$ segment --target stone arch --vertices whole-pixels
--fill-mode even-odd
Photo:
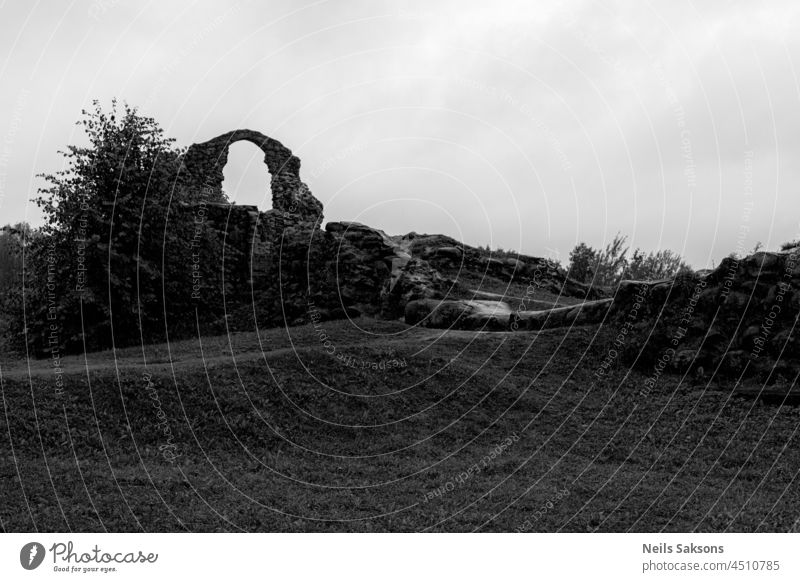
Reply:
[[[291,151],[278,141],[256,131],[244,129],[230,131],[208,141],[191,145],[183,156],[182,175],[190,187],[204,193],[203,199],[219,199],[222,194],[223,170],[228,158],[228,151],[231,144],[240,141],[250,141],[264,152],[264,161],[271,175],[272,213],[280,214],[284,222],[297,223],[312,223],[319,224],[322,220],[323,207],[302,181],[299,174],[301,162]]]

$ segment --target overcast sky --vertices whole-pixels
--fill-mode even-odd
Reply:
[[[42,222],[32,199],[41,183],[34,174],[60,169],[59,149],[82,140],[75,123],[94,98],[108,104],[114,96],[140,107],[184,147],[239,127],[258,130],[284,143],[303,160],[301,176],[325,206],[326,220],[356,220],[398,235],[409,231],[446,233],[471,244],[484,244],[564,259],[578,240],[600,247],[619,231],[643,249],[671,248],[684,254],[695,267],[710,266],[734,250],[749,251],[758,240],[770,249],[798,236],[800,228],[800,86],[797,75],[800,2],[787,1],[541,2],[507,0],[399,1],[142,2],[107,0],[72,2],[13,0],[0,7],[0,222]],[[243,143],[232,146],[225,187],[240,202],[269,207],[266,170],[256,146]]]

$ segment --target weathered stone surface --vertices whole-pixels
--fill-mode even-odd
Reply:
[[[365,314],[375,315],[380,311],[382,290],[391,276],[393,261],[396,255],[396,243],[382,231],[354,222],[331,222],[326,225],[326,231],[331,235],[333,246],[333,262],[327,267],[335,273],[337,285],[337,295],[343,306],[354,308]]]
[[[431,299],[409,301],[405,309],[405,322],[410,325],[434,328],[483,331],[508,331],[511,312],[510,306],[506,303],[497,301],[441,300]]]
[[[226,294],[231,295],[248,292],[254,288],[261,287],[270,275],[272,268],[271,259],[273,247],[264,214],[259,212],[256,206],[201,202],[193,205],[185,205],[176,209],[179,219],[188,221],[194,225],[198,235],[203,231],[198,228],[207,226],[217,234],[220,245],[224,245],[223,264],[218,266],[225,272]]]
[[[357,307],[363,312],[389,318],[402,317],[406,303],[414,299],[443,297],[451,283],[443,277],[424,260],[412,258],[408,251],[408,241],[403,237],[391,237],[382,231],[354,222],[333,222],[326,225],[326,230],[334,237],[337,247],[335,268],[338,274],[339,290],[343,303]]]
[[[453,246],[443,246],[445,247],[440,247],[433,250],[433,256],[436,258],[441,258],[449,261],[456,262],[460,261],[463,257],[463,252],[460,248]]]
[[[459,272],[467,272],[489,276],[508,282],[533,283],[553,294],[592,300],[605,298],[609,295],[606,290],[589,286],[570,279],[562,268],[552,261],[538,257],[533,257],[519,254],[512,257],[487,255],[487,251],[466,245],[444,235],[423,235],[412,233],[405,236],[411,256],[427,261],[445,277],[456,278]]]
[[[400,261],[396,264],[391,279],[382,291],[382,314],[386,317],[393,318],[402,317],[407,303],[419,299],[438,299],[446,296],[448,289],[452,286],[452,282],[443,277],[425,261],[418,259],[410,259],[404,263]]]
[[[692,369],[719,374],[743,374],[776,375],[792,373],[800,359],[800,351],[791,331],[797,323],[800,312],[800,282],[793,277],[800,263],[800,254],[796,251],[760,252],[741,259],[727,257],[716,270],[681,275],[672,280],[655,282],[627,281],[621,283],[616,293],[611,317],[613,326],[630,326],[632,331],[625,352],[629,360],[648,367],[658,360],[667,361],[667,368],[679,372]]]

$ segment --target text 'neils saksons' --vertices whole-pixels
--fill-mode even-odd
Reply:
[[[657,544],[643,544],[643,553],[715,553],[724,554],[724,547],[721,545],[703,545],[687,544],[689,545],[678,544],[674,547],[665,543]]]

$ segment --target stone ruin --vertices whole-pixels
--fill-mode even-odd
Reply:
[[[406,305],[406,323],[443,328],[503,331],[538,331],[543,329],[584,325],[602,325],[597,341],[610,363],[617,360],[648,372],[653,386],[661,375],[669,373],[686,374],[691,378],[756,378],[781,385],[796,384],[800,352],[800,248],[778,252],[758,252],[743,258],[728,257],[714,270],[682,274],[670,279],[655,281],[622,281],[611,297],[600,298],[588,296],[578,305],[513,312],[501,301],[412,301]]]
[[[187,213],[202,217],[225,245],[226,295],[241,302],[258,302],[263,322],[282,323],[301,323],[313,304],[313,311],[326,317],[340,317],[362,313],[379,314],[390,302],[386,297],[401,295],[399,290],[409,288],[408,295],[435,296],[439,283],[430,270],[413,263],[415,284],[407,284],[400,272],[409,261],[400,244],[380,231],[357,223],[331,222],[322,230],[323,206],[300,178],[301,160],[281,143],[257,131],[242,129],[229,132],[205,142],[191,145],[183,156],[180,181],[192,192],[195,202],[184,209]],[[230,145],[241,140],[252,142],[264,152],[264,161],[271,175],[272,208],[263,213],[256,207],[222,202],[223,170],[227,162]]]
[[[289,229],[299,229],[311,232],[318,229],[323,217],[323,205],[311,193],[308,187],[300,178],[300,160],[286,147],[278,141],[254,130],[241,129],[231,131],[207,141],[191,145],[183,155],[180,182],[191,191],[195,202],[183,209],[190,216],[185,219],[204,223],[218,234],[220,240],[225,246],[225,263],[222,267],[226,278],[226,295],[233,300],[244,300],[257,290],[276,291],[274,281],[275,273],[280,270],[275,258],[280,255],[281,236]],[[272,208],[263,212],[253,205],[239,205],[220,201],[225,199],[222,188],[230,145],[240,141],[249,141],[264,152],[264,162],[271,176],[270,184]]]
[[[301,161],[281,143],[257,131],[238,129],[189,147],[182,159],[181,180],[192,193],[195,202],[185,208],[188,213],[202,217],[225,245],[225,294],[236,304],[256,303],[260,314],[259,324],[290,324],[306,322],[311,305],[316,314],[332,318],[361,314],[393,318],[403,317],[407,303],[417,300],[459,299],[464,296],[454,292],[459,269],[477,271],[502,280],[527,280],[535,273],[546,272],[552,286],[585,299],[596,298],[597,292],[568,279],[563,271],[543,259],[524,257],[500,260],[485,256],[483,252],[441,235],[416,235],[390,236],[379,230],[355,222],[330,222],[322,229],[323,207],[300,177]],[[272,209],[262,213],[257,207],[226,203],[222,192],[223,174],[231,144],[243,140],[251,142],[265,153],[264,161],[271,175]]]
[[[728,258],[714,271],[687,274],[665,281],[624,281],[614,293],[576,283],[558,266],[534,257],[498,259],[442,235],[391,235],[355,222],[330,222],[322,229],[323,207],[300,177],[300,160],[279,142],[253,130],[236,130],[188,148],[183,159],[183,180],[198,196],[192,211],[200,210],[226,245],[228,294],[258,303],[263,317],[259,323],[296,324],[307,322],[309,311],[331,318],[362,314],[393,318],[405,317],[406,323],[431,327],[502,331],[536,331],[547,328],[601,323],[629,362],[662,371],[737,374],[755,373],[791,375],[800,356],[800,336],[794,332],[800,311],[800,260],[796,250],[778,253],[758,253],[742,259]],[[208,201],[222,200],[223,171],[231,143],[244,139],[262,149],[271,177],[272,209],[262,213],[255,207]],[[507,281],[526,281],[543,272],[552,292],[581,299],[582,303],[565,307],[541,306],[532,311],[513,312],[503,300],[475,290],[458,290],[457,280],[463,269]]]
[[[300,178],[300,160],[279,142],[259,132],[245,129],[231,131],[205,142],[191,145],[182,158],[181,181],[192,193],[196,201],[187,211],[195,216],[192,220],[207,222],[226,244],[228,263],[225,267],[230,283],[229,293],[243,294],[252,287],[262,287],[274,271],[272,258],[278,249],[280,234],[287,226],[298,226],[313,230],[323,220],[322,205],[311,193],[307,186]],[[272,208],[263,213],[254,205],[238,205],[219,201],[224,199],[222,184],[230,146],[238,141],[249,141],[264,151],[264,162],[271,175],[271,190]]]

